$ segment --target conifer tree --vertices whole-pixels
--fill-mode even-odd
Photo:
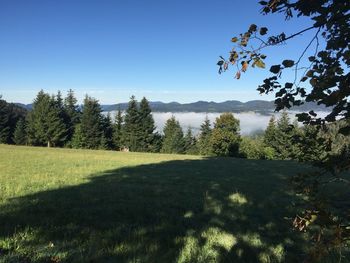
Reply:
[[[163,130],[164,134],[163,142],[161,152],[166,153],[184,153],[184,143],[183,132],[181,127],[179,123],[175,118],[173,115],[171,118],[166,121],[165,126]]]
[[[81,125],[80,127],[83,139],[82,146],[89,149],[96,149],[100,147],[101,141],[102,132],[101,125],[101,108],[97,100],[93,98],[86,95],[84,101],[81,119]]]
[[[137,102],[134,96],[133,95],[130,99],[127,110],[126,111],[124,119],[124,123],[122,135],[122,142],[123,146],[128,147],[130,151],[139,151],[141,147],[140,146],[140,136],[141,132],[140,117]]]
[[[267,127],[265,131],[263,140],[265,144],[274,148],[273,143],[274,141],[275,143],[276,131],[276,120],[274,115],[272,115],[270,119]]]
[[[74,131],[71,142],[72,149],[73,148],[79,149],[84,148],[84,136],[81,128],[81,124],[80,123],[75,126]]]
[[[16,145],[25,145],[27,141],[26,133],[26,129],[25,120],[22,118],[17,122],[16,127],[14,132],[14,136],[13,140]]]
[[[33,109],[30,113],[28,117],[28,132],[29,140],[32,144],[37,145],[45,145],[45,144],[49,147],[62,144],[66,140],[66,136],[67,130],[61,115],[57,102],[54,97],[51,97],[42,90],[38,94],[35,100],[33,105]]]
[[[101,115],[101,130],[102,128],[101,142],[100,149],[102,149],[109,150],[114,148],[113,137],[113,126],[112,122],[109,111],[106,116]]]
[[[148,152],[152,151],[154,142],[155,136],[154,132],[156,128],[155,126],[153,117],[151,113],[151,109],[148,101],[144,96],[140,103],[139,114],[139,118],[141,126],[140,129],[140,150],[143,151]]]
[[[123,118],[121,110],[119,109],[116,114],[115,119],[114,127],[113,132],[113,140],[114,146],[116,150],[120,150],[122,146],[122,141],[121,143],[122,137],[122,132]]]
[[[212,131],[211,140],[211,145],[213,153],[219,156],[234,156],[239,157],[239,145],[241,140],[239,132],[239,120],[235,118],[232,113],[223,113],[217,118]]]
[[[276,140],[275,149],[277,153],[277,154],[280,159],[290,159],[292,155],[292,138],[293,130],[291,125],[290,124],[290,119],[287,112],[283,111],[280,117],[277,122],[276,131],[275,142]]]
[[[199,138],[198,142],[199,148],[199,153],[202,155],[210,155],[211,153],[210,136],[211,138],[211,126],[210,121],[208,118],[208,116],[207,115],[203,123],[201,124]]]
[[[9,119],[10,117],[8,105],[5,100],[2,100],[0,95],[0,143],[8,143],[8,139],[10,135]]]
[[[184,149],[186,154],[198,154],[197,141],[195,137],[192,132],[192,128],[190,127],[188,127],[187,131],[184,138]]]
[[[71,140],[74,133],[74,128],[79,122],[80,113],[78,109],[77,103],[77,99],[75,97],[73,90],[70,89],[67,94],[67,95],[64,100],[64,109],[66,116],[66,120],[65,120],[68,131],[67,132],[67,140],[69,141]]]

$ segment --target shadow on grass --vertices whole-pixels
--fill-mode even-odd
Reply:
[[[228,158],[213,158],[198,160],[174,161],[110,170],[93,176],[90,181],[84,184],[42,192],[10,200],[6,205],[0,208],[0,262],[20,261],[25,262],[287,262],[298,262],[302,254],[303,242],[300,235],[291,230],[290,221],[284,218],[293,217],[294,213],[292,205],[293,198],[288,191],[288,178],[304,168],[294,162],[272,161],[258,161]]]

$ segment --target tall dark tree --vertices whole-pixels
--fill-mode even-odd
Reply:
[[[223,113],[217,118],[213,128],[210,140],[211,142],[212,151],[215,155],[222,156],[228,156],[239,157],[239,145],[241,140],[239,132],[239,120],[234,117],[232,113]]]
[[[290,119],[287,112],[283,111],[280,118],[278,119],[276,129],[274,143],[275,150],[277,154],[280,159],[291,159],[292,155],[292,143],[293,129],[290,123]]]
[[[38,94],[33,104],[33,108],[28,117],[28,138],[30,143],[36,145],[46,145],[49,147],[63,144],[66,139],[67,130],[63,120],[61,116],[61,112],[58,106],[57,102],[54,97],[50,97],[50,95],[45,93],[42,89]]]
[[[179,123],[175,118],[173,115],[171,118],[166,121],[163,131],[164,135],[162,147],[161,152],[166,153],[184,153],[185,149],[184,148],[184,137],[182,129]]]
[[[189,126],[184,137],[184,150],[186,154],[198,154],[198,149],[197,140],[195,136],[194,136],[192,132],[192,128],[190,127]]]
[[[139,111],[137,102],[134,96],[133,95],[130,99],[124,118],[124,122],[122,140],[123,146],[129,148],[130,151],[140,151],[141,148],[140,143],[141,126]]]
[[[116,150],[120,150],[122,146],[122,130],[123,120],[122,111],[119,109],[116,114],[114,123],[113,136],[113,140],[114,146]]]
[[[82,146],[84,148],[92,149],[96,149],[100,147],[101,141],[102,132],[101,125],[101,108],[97,100],[87,95],[85,96],[81,118],[81,122],[80,127],[83,139]]]
[[[24,118],[20,118],[16,125],[16,127],[14,133],[13,140],[16,145],[25,145],[27,142],[26,128],[26,124]]]
[[[276,120],[274,114],[270,119],[267,127],[265,131],[263,140],[265,144],[274,148],[275,148],[275,144],[274,143],[276,139],[277,134],[276,133]]]
[[[4,100],[2,100],[0,95],[0,143],[5,143],[10,144],[14,143],[13,139],[15,128],[16,130],[16,125],[19,120],[26,117],[27,113],[27,111],[21,107],[16,105],[12,103],[8,103]]]
[[[101,125],[102,133],[101,138],[100,149],[102,149],[109,150],[114,148],[113,137],[113,126],[112,122],[109,111],[106,116],[101,115]]]
[[[140,121],[141,126],[140,139],[140,150],[144,152],[149,152],[153,151],[153,145],[155,137],[154,131],[156,129],[151,111],[148,100],[144,97],[143,97],[140,103],[139,114]]]
[[[10,114],[8,105],[6,101],[1,99],[1,95],[0,98],[0,143],[8,143],[10,134],[10,126],[9,124]]]
[[[210,142],[211,132],[211,126],[210,121],[208,118],[208,116],[207,115],[203,123],[201,124],[199,137],[198,141],[199,149],[199,153],[202,155],[210,155],[211,153],[211,146]]]
[[[81,128],[81,124],[80,123],[75,126],[73,135],[71,141],[71,147],[74,148],[79,149],[84,148],[84,135]]]
[[[64,109],[66,116],[66,120],[65,120],[68,131],[67,132],[67,140],[69,141],[71,140],[74,133],[74,128],[79,122],[80,112],[77,105],[77,100],[74,94],[74,91],[70,89],[67,94],[67,95],[64,100]]]

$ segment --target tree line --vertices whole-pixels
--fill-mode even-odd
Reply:
[[[55,95],[50,95],[42,90],[37,94],[33,104],[33,109],[29,112],[13,104],[0,100],[0,142],[9,144],[90,149],[119,150],[125,150],[137,152],[154,152],[184,154],[197,154],[209,156],[228,156],[252,159],[280,159],[284,160],[293,159],[301,161],[316,161],[326,157],[329,152],[340,151],[343,145],[349,145],[349,137],[336,135],[342,123],[331,124],[327,132],[322,131],[315,126],[307,125],[300,127],[295,120],[292,124],[287,112],[283,112],[278,120],[272,115],[265,133],[253,136],[240,136],[240,121],[231,113],[222,113],[212,125],[208,117],[203,121],[198,135],[194,135],[191,126],[184,132],[178,120],[173,116],[167,120],[162,133],[157,132],[149,102],[144,96],[139,103],[133,95],[124,114],[119,108],[113,119],[109,113],[103,114],[98,100],[86,95],[82,106],[78,105],[73,91],[69,90],[63,99],[60,91]]]

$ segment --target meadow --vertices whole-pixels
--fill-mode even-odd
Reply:
[[[271,161],[228,158],[207,158],[196,156],[61,149],[0,145],[0,262],[211,262],[300,262],[305,254],[305,241],[302,234],[295,232],[291,227],[291,222],[296,212],[295,204],[300,201],[291,191],[288,182],[293,174],[312,168],[290,161]]]

